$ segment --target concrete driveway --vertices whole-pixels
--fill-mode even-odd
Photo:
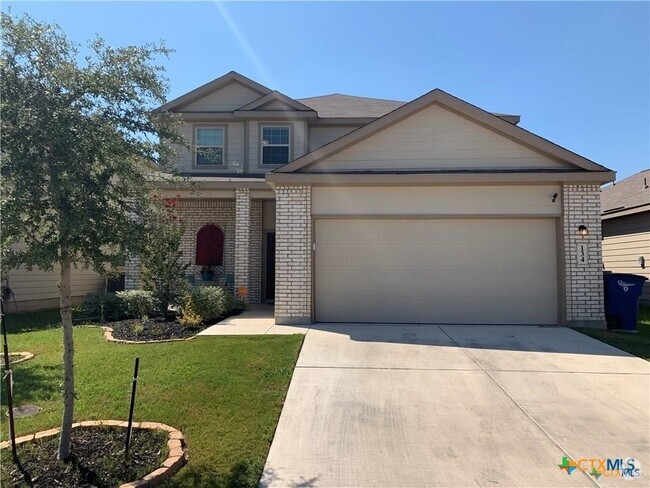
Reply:
[[[326,325],[313,326],[307,333],[265,467],[261,486],[286,487],[450,487],[487,486],[491,487],[650,486],[649,436],[650,365],[646,362],[567,328],[512,326],[466,326]],[[564,456],[577,461],[583,458],[636,458],[641,460],[641,477],[632,481],[603,476],[597,480],[583,471],[574,470],[571,475],[557,466]]]

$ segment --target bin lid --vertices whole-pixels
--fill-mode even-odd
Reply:
[[[612,272],[610,273],[604,273],[604,278],[609,279],[623,279],[635,281],[643,283],[648,279],[644,276],[627,273],[616,273]]]

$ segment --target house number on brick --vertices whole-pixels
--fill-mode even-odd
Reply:
[[[581,242],[577,244],[576,253],[576,259],[579,266],[587,266],[589,258],[588,253],[588,244]]]

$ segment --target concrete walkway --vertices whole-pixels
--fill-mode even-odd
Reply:
[[[248,310],[239,315],[230,317],[214,325],[209,327],[198,334],[200,336],[241,335],[259,335],[276,334],[280,335],[289,334],[305,334],[309,329],[309,327],[294,326],[283,326],[275,325],[274,316],[274,308],[272,304],[254,304],[249,306]]]
[[[425,326],[319,325],[309,329],[290,386],[262,478],[260,486],[285,487],[486,487],[647,486],[650,473],[649,441],[650,433],[650,368],[649,363],[567,328],[495,326]],[[638,458],[641,462],[641,478],[632,481],[602,476],[598,480],[577,469],[571,475],[557,466],[565,456],[576,461],[582,458]]]

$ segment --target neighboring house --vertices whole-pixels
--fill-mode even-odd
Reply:
[[[644,276],[650,280],[650,170],[645,170],[603,189],[601,197],[603,245],[603,259],[605,270],[616,272],[630,273]],[[650,300],[650,281],[646,281],[642,297],[643,300]]]
[[[2,282],[3,287],[8,286],[14,294],[5,304],[5,311],[10,312],[18,312],[58,308],[60,304],[59,284],[60,278],[60,272],[57,264],[52,272],[48,272],[35,268],[31,272],[23,267],[8,271]],[[77,268],[73,268],[71,272],[71,291],[73,303],[80,304],[87,293],[104,290],[105,284],[105,278],[92,270]]]
[[[201,265],[214,265],[221,271],[219,281],[231,284],[251,302],[274,301],[277,324],[307,324],[311,322],[604,325],[601,245],[600,184],[613,181],[616,173],[517,126],[519,116],[490,113],[437,89],[407,103],[335,94],[296,100],[232,72],[160,107],[183,117],[185,134],[200,150],[182,152],[177,168],[192,180],[195,191],[182,184],[165,188],[168,195],[180,195],[179,211],[187,226],[181,250],[193,267],[192,280],[200,281]],[[138,262],[127,263],[127,287],[138,287]]]

